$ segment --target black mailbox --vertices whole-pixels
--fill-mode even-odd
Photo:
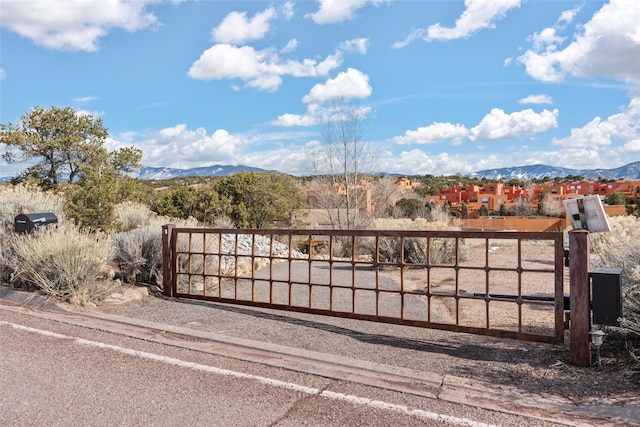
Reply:
[[[33,231],[36,227],[49,224],[56,223],[58,222],[56,215],[52,213],[30,213],[26,214],[20,214],[15,217],[14,224],[14,231],[18,233],[29,233]]]
[[[620,326],[619,319],[622,315],[621,269],[617,268],[596,268],[589,273],[591,285],[591,305],[593,318],[592,322],[597,325]]]

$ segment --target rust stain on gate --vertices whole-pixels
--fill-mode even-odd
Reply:
[[[562,342],[564,335],[563,233],[522,232],[335,230],[294,230],[178,228],[168,224],[163,231],[164,258],[163,267],[163,287],[166,295],[348,318],[544,342]]]

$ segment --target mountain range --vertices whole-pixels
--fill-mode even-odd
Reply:
[[[617,168],[609,169],[572,169],[550,166],[541,164],[482,170],[477,172],[466,174],[465,176],[471,178],[501,179],[502,178],[509,179],[513,178],[522,180],[531,179],[542,179],[546,177],[552,178],[559,177],[563,178],[569,176],[581,176],[587,179],[595,180],[600,178],[609,179],[629,179],[631,180],[640,179],[640,160]]]
[[[609,169],[572,169],[550,166],[541,164],[482,170],[464,175],[465,177],[483,179],[517,179],[521,180],[550,178],[573,176],[581,176],[587,179],[628,179],[633,180],[640,179],[640,160],[617,168]],[[135,177],[145,180],[160,180],[190,176],[226,176],[235,174],[239,172],[266,172],[266,170],[258,168],[241,165],[234,166],[230,165],[212,165],[212,166],[187,169],[180,169],[164,167],[144,167]],[[0,177],[0,182],[7,181],[12,177]],[[392,175],[399,176],[397,173]]]
[[[484,170],[466,174],[465,177],[483,179],[499,179],[503,178],[508,179],[515,178],[520,180],[549,178],[572,176],[581,176],[587,179],[640,179],[640,161],[612,169],[602,169],[582,170],[563,168],[539,164],[533,165],[510,167]],[[262,169],[240,165],[236,166],[224,165],[213,165],[213,166],[188,169],[158,168],[146,167],[141,170],[138,177],[145,180],[153,179],[157,180],[190,176],[228,176],[242,171],[249,172],[266,172]],[[399,176],[397,173],[392,175]],[[388,174],[379,174],[383,176]]]
[[[226,176],[235,174],[241,172],[267,172],[263,169],[241,165],[236,166],[228,165],[212,165],[212,166],[187,169],[180,169],[164,167],[146,167],[142,169],[136,177],[145,180],[161,180],[173,178],[180,178],[190,176]]]

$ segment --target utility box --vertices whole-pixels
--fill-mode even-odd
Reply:
[[[30,213],[26,214],[20,214],[15,217],[14,222],[14,231],[17,233],[30,233],[34,231],[36,227],[49,224],[57,223],[58,220],[55,214],[51,213]]]
[[[596,268],[589,273],[591,285],[591,305],[593,318],[592,319],[593,324],[612,326],[621,326],[618,319],[623,316],[622,309],[621,274],[621,269],[617,268]]]

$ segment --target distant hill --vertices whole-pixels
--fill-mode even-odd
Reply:
[[[570,175],[577,176],[582,176],[586,178],[595,180],[599,178],[610,179],[640,179],[640,161],[616,168],[612,169],[572,169],[543,165],[541,164],[493,169],[489,169],[467,174],[464,176],[471,178],[501,179],[502,178],[509,179],[513,178],[522,180],[529,179],[542,179],[546,177],[552,178],[559,177],[563,178]]]
[[[537,179],[563,177],[570,175],[583,177],[595,180],[599,178],[612,179],[630,179],[635,180],[640,179],[640,160],[614,169],[603,169],[579,170],[550,166],[542,164],[482,170],[464,175],[465,177],[482,179],[483,178],[490,179],[513,178],[522,180],[535,178]],[[239,172],[266,172],[268,170],[241,165],[234,166],[228,165],[211,165],[213,166],[187,169],[180,169],[164,167],[145,167],[135,176],[144,180],[161,180],[193,176],[197,177],[226,176],[235,174]],[[0,182],[8,181],[11,177],[0,177]],[[392,176],[400,176],[398,173]]]
[[[179,169],[163,167],[144,167],[136,177],[145,180],[161,180],[173,178],[179,178],[191,176],[207,177],[208,176],[226,176],[235,174],[241,172],[266,172],[266,170],[258,168],[241,165],[236,166],[224,165],[211,165],[213,166],[187,169]]]
[[[242,171],[247,172],[267,172],[263,169],[241,165],[236,166],[226,165],[211,165],[213,166],[186,169],[182,169],[163,167],[145,167],[138,173],[132,176],[145,180],[161,180],[194,176],[195,177],[224,176],[232,175]],[[7,182],[13,177],[7,176],[5,177],[0,177],[0,182]]]

